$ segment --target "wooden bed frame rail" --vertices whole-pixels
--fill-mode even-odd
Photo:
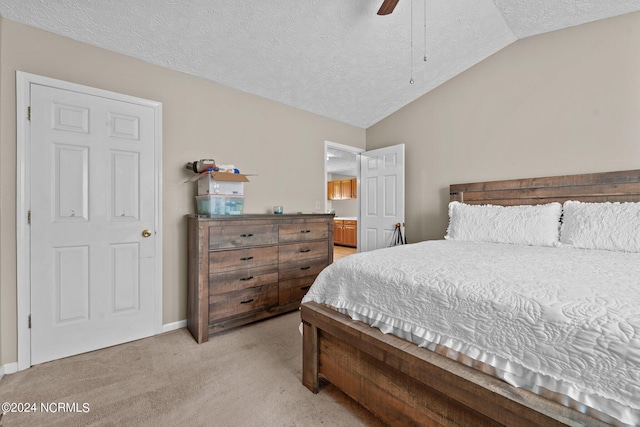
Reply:
[[[513,387],[498,379],[391,335],[387,335],[363,322],[355,321],[327,307],[312,302],[301,305],[301,314],[303,325],[303,384],[316,394],[320,389],[320,377],[324,378],[390,425],[407,426],[413,425],[438,426],[607,426],[598,420],[522,389]]]

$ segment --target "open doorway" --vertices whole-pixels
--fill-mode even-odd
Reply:
[[[396,144],[368,151],[353,147],[325,141],[325,208],[327,212],[334,212],[336,216],[334,227],[334,243],[341,247],[356,247],[358,252],[367,251],[386,247],[391,244],[395,229],[399,226],[404,228],[405,220],[404,214],[405,210],[404,178],[405,150],[404,144]]]
[[[360,162],[359,155],[363,149],[325,141],[325,211],[335,213],[334,232],[334,242],[336,250],[340,253],[355,252],[358,246],[358,227],[357,223],[360,215],[360,210],[358,198],[359,190]]]

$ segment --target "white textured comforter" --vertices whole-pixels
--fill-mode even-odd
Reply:
[[[440,344],[494,367],[508,383],[538,392],[543,388],[566,395],[578,402],[607,414],[626,424],[640,425],[640,254],[555,247],[542,247],[451,241],[429,241],[352,255],[334,263],[321,273],[303,300],[328,304],[358,320],[367,322],[387,333],[392,333],[422,346],[432,348]]]

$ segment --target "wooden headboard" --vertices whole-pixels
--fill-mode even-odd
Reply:
[[[450,201],[457,201],[469,204],[518,205],[531,205],[558,202],[562,203],[567,200],[574,200],[588,202],[640,202],[640,170],[623,171],[535,178],[509,180],[450,185]]]

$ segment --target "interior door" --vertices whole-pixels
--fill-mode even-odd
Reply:
[[[404,227],[405,217],[405,194],[404,190],[405,176],[404,169],[405,161],[404,144],[401,144],[360,153],[360,217],[358,223],[359,228],[358,237],[360,241],[358,247],[360,251],[367,251],[390,246],[392,242],[396,223],[400,223]]]
[[[148,106],[32,83],[30,87],[31,99],[30,177],[31,213],[31,363],[36,364],[149,336],[155,333],[156,306],[155,251],[155,151],[156,129],[154,109]]]

